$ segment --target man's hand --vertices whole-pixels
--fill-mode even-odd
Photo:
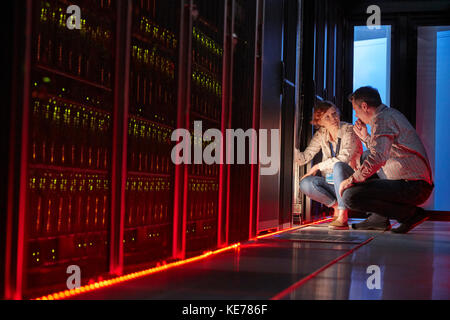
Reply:
[[[365,141],[368,136],[368,132],[366,124],[364,123],[359,119],[354,123],[353,129],[357,136],[363,141]]]
[[[318,170],[319,170],[318,165],[314,165],[301,179],[302,180],[307,177],[310,176],[314,175]]]
[[[342,196],[344,191],[354,185],[353,180],[352,182],[352,177],[350,177],[343,181],[342,181],[339,187],[339,193],[342,198]]]

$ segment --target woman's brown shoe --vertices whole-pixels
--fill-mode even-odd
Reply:
[[[331,229],[338,230],[347,230],[349,229],[348,222],[342,223],[336,220],[334,220],[334,221],[330,223],[328,227]]]

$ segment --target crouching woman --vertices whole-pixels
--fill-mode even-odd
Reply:
[[[311,168],[302,178],[300,182],[300,191],[313,200],[314,200],[334,209],[334,213],[333,222],[328,226],[333,229],[348,229],[348,212],[343,203],[338,191],[335,186],[339,187],[341,181],[337,181],[340,175],[334,175],[333,172],[334,165],[339,162],[343,162],[348,164],[355,170],[359,167],[360,163],[359,161],[363,150],[360,140],[354,132],[352,124],[340,121],[340,111],[332,102],[326,101],[320,101],[314,109],[313,116],[311,123],[317,130],[306,149],[302,153],[295,148],[295,161],[301,166],[310,162],[319,151],[322,151],[322,161]],[[321,176],[315,176],[320,170]]]

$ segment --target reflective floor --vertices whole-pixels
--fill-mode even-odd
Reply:
[[[75,299],[186,299],[193,300],[288,299],[337,299],[341,300],[356,299],[450,299],[450,222],[434,222],[426,221],[407,234],[402,235],[378,231],[339,231],[329,230],[326,223],[272,236],[243,244],[239,247],[205,259],[145,277],[72,297]]]

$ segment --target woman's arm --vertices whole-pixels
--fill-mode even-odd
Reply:
[[[322,134],[320,130],[315,133],[308,146],[304,152],[299,152],[295,147],[295,158],[294,160],[301,166],[302,166],[311,161],[314,157],[321,149],[320,139]]]

